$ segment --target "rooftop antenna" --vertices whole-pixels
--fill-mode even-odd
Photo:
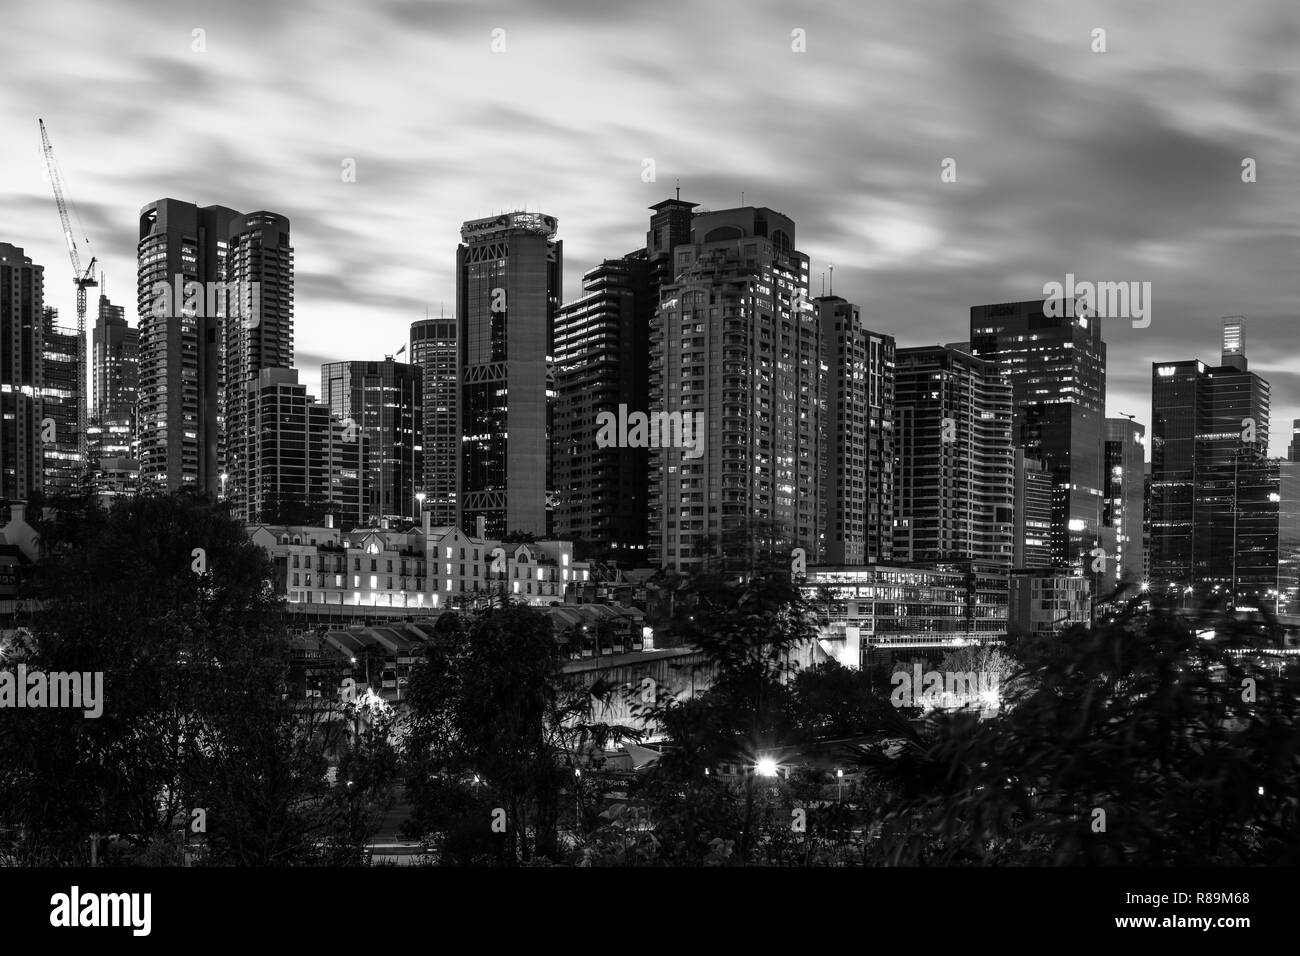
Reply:
[[[740,203],[743,208],[744,205],[744,191],[740,191]]]
[[[825,271],[822,271],[821,276],[821,282],[822,296],[824,297],[826,294],[826,275]]]
[[[680,200],[680,177],[676,181],[676,197],[679,202]]]
[[[828,264],[830,276],[830,293],[833,297],[833,262]]]

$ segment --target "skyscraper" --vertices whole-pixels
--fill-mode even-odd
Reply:
[[[83,469],[79,443],[83,423],[78,420],[80,405],[85,386],[79,374],[78,329],[58,326],[58,310],[46,306],[43,310],[41,336],[41,383],[39,387],[42,412],[41,444],[42,464],[42,486],[46,496],[72,492],[77,488]]]
[[[1127,418],[1107,418],[1106,422],[1105,467],[1106,489],[1104,507],[1104,525],[1109,533],[1106,583],[1113,585],[1125,582],[1140,586],[1145,577],[1145,561],[1143,553],[1144,501],[1145,427]]]
[[[39,442],[43,415],[40,389],[43,383],[43,359],[41,345],[43,317],[43,267],[26,257],[23,248],[0,242],[0,499],[25,500],[42,486],[42,455]]]
[[[343,426],[366,441],[367,495],[366,519],[374,524],[386,517],[409,518],[416,515],[418,504],[416,496],[423,488],[422,427],[422,372],[418,366],[394,361],[390,356],[382,361],[352,361],[328,363],[321,367],[322,400]]]
[[[1042,570],[1051,568],[1052,562],[1050,541],[1052,506],[1052,479],[1040,459],[1027,454],[1023,447],[1014,447],[1014,489],[1013,568],[1025,570]]]
[[[808,296],[808,257],[795,249],[795,223],[768,208],[745,207],[694,214],[691,241],[675,247],[673,282],[665,288],[651,328],[651,412],[700,423],[688,448],[684,434],[678,446],[652,448],[648,554],[651,563],[678,569],[698,567],[713,555],[747,566],[778,554],[788,565],[791,544],[815,555],[822,516],[818,326]]]
[[[1266,462],[1269,442],[1270,388],[1268,382],[1248,369],[1244,348],[1236,348],[1236,330],[1230,338],[1225,333],[1224,365],[1215,367],[1196,360],[1152,364],[1151,578],[1156,587],[1214,589],[1231,594],[1237,591],[1245,532],[1255,519],[1242,515],[1269,505],[1269,478],[1260,471]]]
[[[648,447],[599,446],[598,415],[626,410],[643,413],[649,411],[649,331],[662,289],[674,279],[673,250],[690,239],[693,203],[681,201],[679,197],[653,204],[645,246],[616,259],[607,259],[584,276],[582,297],[562,307],[556,319],[555,346],[556,392],[552,453],[556,490],[555,537],[583,542],[591,558],[625,564],[638,564],[646,561],[650,454]]]
[[[555,343],[556,394],[552,456],[557,497],[554,532],[557,538],[583,540],[597,559],[633,563],[645,558],[649,449],[597,445],[597,422],[600,412],[618,413],[619,407],[642,412],[648,411],[648,316],[645,301],[649,293],[646,259],[629,257],[607,260],[584,275],[584,296],[560,309],[556,320]]]
[[[321,521],[324,513],[337,514],[342,528],[364,523],[366,509],[365,494],[367,478],[364,458],[368,443],[358,431],[350,432],[326,404],[316,401],[299,382],[295,369],[272,367],[261,370],[249,404],[249,442],[245,481],[231,488],[229,496],[236,519],[249,523],[305,523]]]
[[[224,341],[223,393],[223,457],[226,491],[238,501],[255,497],[248,463],[259,437],[249,429],[254,413],[251,404],[259,399],[260,374],[264,369],[292,367],[293,355],[294,251],[291,244],[289,219],[275,213],[260,211],[243,216],[231,224],[222,279],[237,297],[238,307],[228,308],[220,334]]]
[[[143,207],[139,219],[137,302],[139,317],[139,419],[141,479],[146,486],[173,491],[186,486],[217,495],[219,488],[222,415],[223,320],[217,308],[208,308],[207,284],[223,282],[231,232],[243,219],[235,210],[219,206],[201,207],[172,199],[162,199]],[[185,294],[185,284],[198,282],[203,291],[195,300]]]
[[[101,294],[99,298],[98,318],[92,330],[93,416],[98,419],[120,420],[125,417],[135,418],[138,398],[139,368],[139,329],[130,327],[125,318],[123,307],[112,304],[107,295]]]
[[[1288,460],[1295,462],[1300,462],[1300,419],[1293,419],[1292,440],[1288,448]]]
[[[455,319],[440,318],[414,321],[410,329],[410,360],[422,372],[423,469],[422,488],[427,497],[424,504],[434,526],[453,526],[457,520],[457,459],[460,443],[458,412],[460,384],[457,365],[457,331]]]
[[[1012,387],[997,365],[948,345],[896,350],[895,429],[894,559],[904,561],[973,560],[1010,567],[1013,557],[1015,465],[1011,437]]]
[[[457,299],[461,440],[458,498],[460,527],[474,527],[481,516],[488,536],[499,537],[517,531],[548,537],[550,530],[551,451],[550,444],[554,321],[562,296],[562,242],[555,239],[557,220],[541,213],[517,212],[464,222],[457,252]]]
[[[822,491],[824,540],[816,560],[830,565],[857,565],[891,560],[893,553],[894,469],[895,338],[865,329],[858,307],[835,295],[814,299],[819,330],[824,386],[825,412],[821,432],[825,456]]]
[[[1053,479],[1052,553],[1054,562],[1078,566],[1101,539],[1102,522],[1106,347],[1101,338],[1098,318],[1075,315],[1072,301],[1064,303],[1059,316],[1046,315],[1042,299],[971,307],[971,350],[976,355],[996,362],[1012,384],[1014,409],[1013,441],[1043,462]]]

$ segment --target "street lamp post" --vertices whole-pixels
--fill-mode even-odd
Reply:
[[[224,500],[226,496],[226,486],[228,475],[224,472],[222,472],[219,477],[221,488],[221,498]]]
[[[415,494],[417,504],[416,519],[418,523],[422,518],[423,504],[427,496],[425,492],[420,491]]]

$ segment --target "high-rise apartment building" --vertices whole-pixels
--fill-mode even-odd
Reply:
[[[1288,460],[1295,462],[1300,462],[1300,419],[1293,420],[1292,435],[1292,440],[1288,448]]]
[[[0,499],[26,500],[43,486],[41,445],[43,360],[41,341],[43,330],[43,266],[34,263],[21,247],[0,242]]]
[[[551,430],[554,324],[562,295],[562,242],[555,239],[557,220],[541,213],[516,212],[464,222],[457,254],[458,365],[461,377],[458,507],[460,527],[474,527],[482,516],[486,535],[500,537],[516,531],[549,536],[552,510]]]
[[[457,322],[451,317],[413,321],[410,330],[409,356],[412,363],[422,371],[422,440],[424,509],[429,512],[433,526],[453,526],[457,519],[457,459],[460,443],[458,412],[460,384],[457,363]]]
[[[1112,586],[1124,583],[1139,587],[1145,580],[1145,566],[1143,529],[1145,521],[1145,427],[1129,418],[1107,418],[1106,423],[1104,475],[1105,491],[1103,521],[1107,554],[1104,581]]]
[[[76,491],[82,474],[83,464],[79,444],[83,426],[78,417],[85,384],[81,380],[77,328],[58,326],[58,311],[47,306],[43,309],[41,337],[42,383],[39,388],[42,409],[41,422],[42,487],[47,496]]]
[[[745,207],[694,214],[691,241],[677,246],[673,254],[675,279],[663,292],[651,329],[650,407],[653,415],[678,417],[683,429],[652,444],[648,557],[652,564],[679,569],[698,567],[713,557],[748,565],[779,552],[787,563],[792,544],[815,554],[822,517],[819,350],[816,318],[808,294],[808,257],[795,248],[795,222],[767,208]]]
[[[996,363],[1012,384],[1014,408],[1013,441],[1043,462],[1053,479],[1052,555],[1054,562],[1080,567],[1103,537],[1103,462],[1106,351],[1097,317],[1077,315],[1072,301],[1059,303],[1058,316],[1047,315],[1042,299],[971,307],[971,352]]]
[[[224,364],[222,372],[223,459],[226,494],[239,501],[257,497],[253,475],[249,472],[250,458],[260,437],[250,429],[254,415],[252,404],[259,399],[260,373],[266,369],[289,369],[293,363],[294,256],[288,218],[271,212],[259,211],[242,216],[232,224],[226,251],[223,279],[235,297],[223,318]]]
[[[224,350],[221,295],[208,296],[209,283],[224,283],[231,232],[243,221],[240,213],[222,206],[201,207],[172,199],[162,199],[143,207],[139,217],[137,300],[139,320],[139,422],[141,477],[144,486],[166,490],[191,488],[217,495],[222,472],[221,449]],[[198,295],[186,295],[188,283],[197,283]]]
[[[820,544],[818,562],[832,565],[860,565],[893,559],[894,487],[895,338],[865,329],[858,307],[835,295],[814,299],[820,340],[825,408],[821,434],[825,454],[822,492],[824,540]]]
[[[1015,468],[1012,440],[1012,387],[997,365],[950,346],[897,349],[894,424],[895,436],[894,559],[902,561],[976,560],[1009,568],[1013,559]]]
[[[1274,506],[1266,467],[1269,442],[1270,384],[1248,368],[1240,328],[1227,325],[1221,366],[1210,366],[1196,360],[1152,364],[1151,576],[1154,587],[1238,594],[1244,566],[1260,563],[1244,554],[1257,546],[1246,539],[1254,533],[1257,511]],[[1273,519],[1263,518],[1266,528]]]
[[[322,400],[350,433],[366,439],[367,495],[366,520],[375,524],[386,518],[414,518],[420,508],[416,495],[423,492],[422,409],[423,380],[420,366],[394,361],[391,357],[381,361],[352,361],[328,363],[321,367]]]

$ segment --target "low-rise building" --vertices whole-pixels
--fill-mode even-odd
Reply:
[[[1092,612],[1092,596],[1089,578],[1083,575],[1038,570],[1014,571],[1011,577],[1008,619],[1008,632],[1013,635],[1050,636],[1074,624],[1090,624]]]
[[[451,606],[480,604],[504,597],[533,605],[548,605],[574,600],[578,587],[590,578],[588,563],[574,561],[572,543],[563,541],[508,543],[472,536],[453,526],[432,527],[426,511],[424,524],[402,528],[361,528],[346,532],[334,527],[331,515],[323,527],[256,525],[247,527],[249,538],[268,552],[276,566],[276,587],[289,603],[305,609],[349,606],[431,611]]]

